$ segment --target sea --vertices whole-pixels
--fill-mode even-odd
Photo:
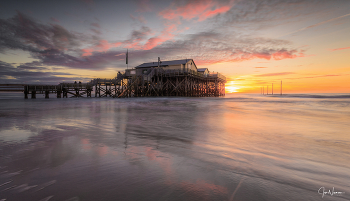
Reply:
[[[23,93],[0,93],[0,201],[26,200],[32,201],[82,201],[177,200],[181,201],[206,200],[228,201],[235,200],[350,200],[350,94],[290,94],[265,96],[260,94],[228,94],[224,97],[156,97],[124,98],[53,98],[45,99],[43,95],[37,93],[37,99],[24,99]]]

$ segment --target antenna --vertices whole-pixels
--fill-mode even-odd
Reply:
[[[281,90],[280,94],[282,97],[282,79],[281,82],[281,89],[279,90]]]

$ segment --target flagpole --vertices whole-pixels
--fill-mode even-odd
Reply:
[[[128,68],[128,50],[127,48],[126,58],[127,70]]]

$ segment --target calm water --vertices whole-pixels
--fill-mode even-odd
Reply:
[[[143,98],[115,99],[110,98],[48,99],[24,100],[21,94],[10,94],[0,93],[0,200],[40,200],[44,201],[69,200],[206,200],[350,200],[350,95],[336,94],[269,96],[233,94],[222,98]],[[336,195],[322,194],[322,186],[325,191],[346,192]]]

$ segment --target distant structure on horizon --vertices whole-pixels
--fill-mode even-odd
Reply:
[[[267,88],[266,94],[265,93],[265,87],[261,87],[261,92],[259,92],[263,95],[269,95],[274,95],[273,88],[274,86],[272,82],[272,94],[268,94],[268,85]],[[280,94],[282,97],[282,81],[281,79],[280,90]]]
[[[91,97],[92,91],[94,90],[95,97],[111,97],[115,98],[130,97],[170,96],[210,97],[217,97],[225,95],[225,89],[226,77],[219,73],[210,72],[208,68],[197,68],[193,59],[187,59],[167,61],[161,61],[158,56],[158,61],[141,64],[132,69],[126,69],[124,73],[119,73],[114,79],[94,79],[87,83],[61,83],[57,85],[13,85],[12,90],[9,84],[0,86],[0,91],[23,91],[26,99],[30,93],[32,98],[36,98],[36,94],[45,94],[45,98],[49,98],[49,94],[57,94],[57,98],[61,98],[61,94],[67,98],[69,93],[73,97],[84,97],[85,93],[87,97]]]

